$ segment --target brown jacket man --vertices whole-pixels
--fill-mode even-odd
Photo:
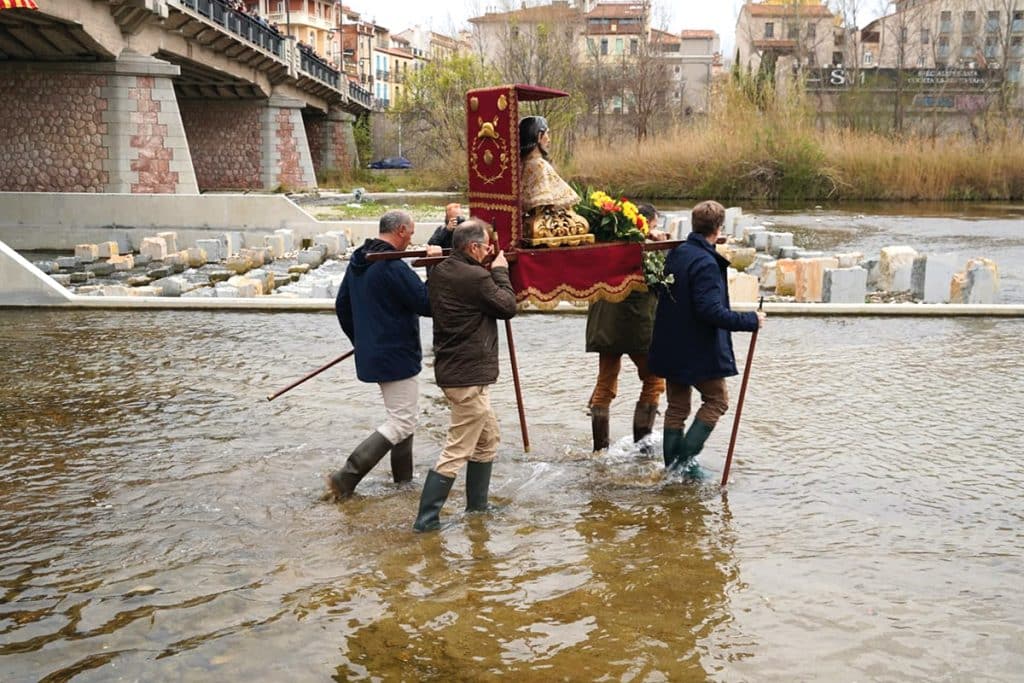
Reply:
[[[467,463],[467,511],[486,511],[491,470],[500,439],[499,427],[489,400],[489,387],[498,377],[498,348],[497,319],[511,319],[516,313],[515,293],[510,283],[506,259],[500,251],[489,269],[482,265],[491,251],[489,240],[490,226],[478,219],[469,219],[454,230],[452,255],[432,269],[428,281],[428,289],[433,313],[435,376],[451,406],[451,420],[445,447],[435,466],[427,475],[414,528],[421,531],[439,528],[439,513],[463,464]]]

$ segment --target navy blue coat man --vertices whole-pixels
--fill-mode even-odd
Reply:
[[[421,371],[422,353],[419,316],[431,316],[427,287],[410,266],[400,259],[368,263],[365,256],[369,253],[396,250],[389,242],[378,239],[368,239],[353,254],[339,289],[335,304],[336,313],[343,330],[355,347],[355,361],[358,380],[369,383],[380,383],[398,381],[418,375]]]
[[[737,375],[730,331],[755,331],[758,327],[758,318],[755,312],[736,313],[730,310],[727,282],[728,261],[721,256],[702,234],[691,232],[684,243],[673,249],[666,258],[665,271],[674,275],[675,282],[659,297],[648,361],[651,372],[676,384],[692,386],[703,381]]]

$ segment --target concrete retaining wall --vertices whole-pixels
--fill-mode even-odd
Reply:
[[[308,238],[326,231],[339,230],[350,233],[350,242],[356,244],[377,233],[377,221],[349,222],[316,220],[284,195],[242,195],[238,194],[164,195],[17,192],[0,192],[0,239],[16,250],[73,250],[76,244],[117,241],[123,246],[138,250],[143,238],[153,236],[159,231],[176,231],[182,244],[187,246],[199,239],[207,239],[229,230],[241,232],[246,244],[263,246],[263,237],[281,228],[291,228],[297,239]]]

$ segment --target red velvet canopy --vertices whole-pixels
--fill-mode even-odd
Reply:
[[[621,300],[635,289],[644,289],[641,244],[613,243],[588,246],[533,249],[521,249],[522,223],[518,127],[519,103],[568,96],[566,92],[529,85],[504,85],[468,91],[466,97],[470,213],[494,225],[500,246],[509,255],[511,280],[519,301],[529,300],[538,305],[551,305],[563,300],[570,301]]]

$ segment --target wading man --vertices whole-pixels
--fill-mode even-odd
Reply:
[[[589,400],[592,421],[593,451],[599,451],[609,446],[609,408],[616,395],[623,354],[628,355],[634,364],[642,384],[640,395],[633,414],[633,441],[638,442],[651,433],[656,417],[659,400],[665,389],[665,380],[651,373],[648,367],[648,353],[658,295],[653,291],[637,291],[631,293],[621,302],[598,301],[591,304],[588,311],[586,334],[586,351],[599,353],[599,365],[597,381]],[[652,228],[658,224],[658,213],[652,205],[644,203],[637,208],[652,227],[647,238],[657,241],[667,239],[668,235]]]
[[[418,391],[417,377],[421,369],[422,351],[420,337],[419,316],[429,316],[431,312],[426,286],[409,265],[400,259],[368,262],[366,256],[372,253],[405,250],[411,242],[415,227],[414,221],[408,212],[396,210],[385,213],[380,220],[378,238],[366,240],[353,254],[337,295],[335,308],[342,329],[354,346],[357,377],[360,381],[379,384],[386,413],[386,420],[352,451],[343,467],[326,477],[329,490],[336,500],[350,497],[363,477],[390,451],[393,480],[398,483],[411,481],[413,469],[413,434],[417,421]],[[427,247],[428,255],[440,255],[440,247]]]
[[[731,331],[754,331],[764,325],[765,313],[759,312],[736,313],[730,309],[727,282],[728,261],[716,252],[715,246],[724,222],[725,208],[717,202],[706,201],[693,208],[691,216],[692,231],[685,242],[671,251],[666,259],[665,272],[674,275],[675,281],[658,301],[649,358],[650,371],[667,379],[667,406],[664,423],[664,459],[666,468],[675,471],[687,470],[693,476],[700,476],[694,460],[720,418],[728,409],[726,378],[737,374],[731,338]],[[686,422],[691,410],[691,395],[694,388],[700,393],[702,403],[689,430],[684,432]]]
[[[486,511],[492,466],[500,440],[499,425],[490,403],[489,386],[495,382],[499,373],[497,319],[508,320],[516,313],[516,300],[509,278],[507,261],[501,251],[494,259],[489,270],[483,264],[491,251],[489,225],[477,219],[468,219],[453,231],[453,254],[433,268],[429,280],[429,296],[433,319],[433,338],[435,378],[450,403],[451,419],[445,446],[435,466],[427,474],[414,527],[418,531],[438,529],[439,515],[459,471],[467,462],[466,487],[467,511]]]

